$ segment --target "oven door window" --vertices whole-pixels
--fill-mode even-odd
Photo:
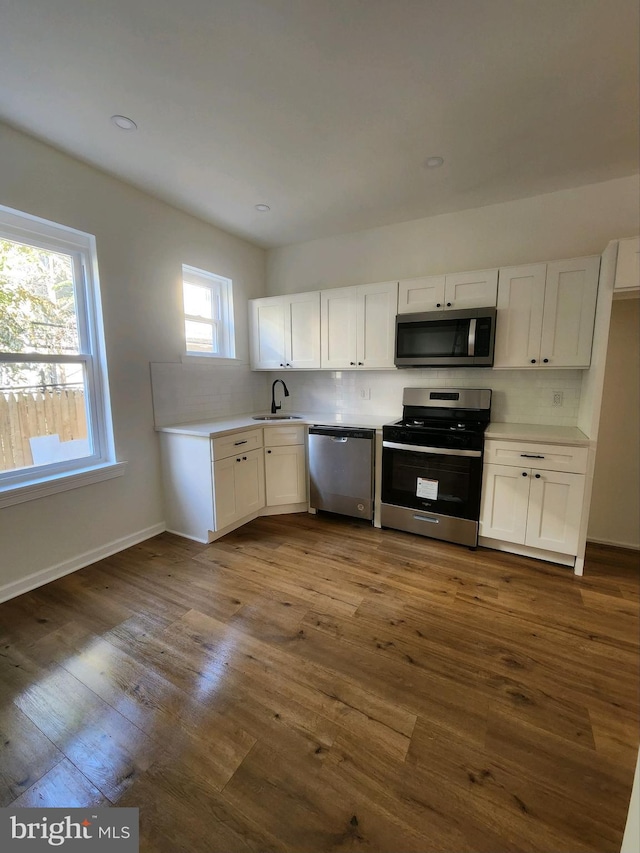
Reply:
[[[390,449],[385,448],[383,452],[382,477],[382,499],[384,503],[410,508],[429,511],[449,516],[477,520],[479,514],[482,462],[481,457],[468,457]]]

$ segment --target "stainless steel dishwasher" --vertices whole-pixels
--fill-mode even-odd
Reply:
[[[315,425],[309,428],[309,479],[310,509],[321,510],[372,520],[373,516],[373,467],[375,430]]]

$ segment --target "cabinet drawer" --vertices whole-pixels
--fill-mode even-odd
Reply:
[[[217,461],[234,455],[241,451],[244,453],[262,447],[263,443],[262,429],[254,429],[245,431],[238,432],[218,438],[213,439],[212,443],[213,455],[213,459]]]
[[[495,464],[554,471],[562,471],[576,473],[585,473],[587,468],[588,448],[579,446],[543,444],[537,443],[493,440],[485,440],[484,453],[485,464]]]
[[[305,426],[299,425],[289,425],[264,428],[264,446],[271,447],[291,445],[300,445],[305,443]]]

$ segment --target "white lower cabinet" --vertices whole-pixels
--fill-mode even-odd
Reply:
[[[486,464],[483,470],[483,491],[480,527],[480,535],[521,544],[525,544],[529,498],[529,481],[526,471],[504,465]]]
[[[266,505],[273,506],[300,503],[306,500],[306,461],[304,445],[265,448]]]
[[[529,477],[530,481],[529,510],[527,518],[527,531],[525,544],[531,547],[568,554],[575,554],[577,549],[585,483],[585,475],[558,472],[540,471],[533,469]]]
[[[305,436],[305,428],[299,425],[288,425],[269,428],[265,430],[265,448],[264,452],[266,491],[266,507],[276,507],[307,502],[307,486]]]
[[[483,476],[483,499],[480,526],[480,535],[486,537],[565,554],[575,554],[577,547],[585,479],[583,475],[532,469],[518,469],[503,465],[489,465],[485,466]]]
[[[255,513],[265,505],[264,464],[262,448],[236,455],[214,462],[214,529],[217,531],[246,517]]]
[[[166,525],[168,531],[202,542],[211,542],[260,515],[307,511],[306,428],[303,424],[289,423],[261,428],[245,428],[211,439],[206,435],[160,431],[160,440],[164,484]]]
[[[489,463],[484,465],[480,526],[481,537],[567,555],[576,555],[582,512],[587,454],[586,448],[499,441],[486,441],[485,458],[505,458],[506,464]],[[573,467],[573,471],[548,469],[555,463],[559,467]],[[538,468],[527,467],[535,460],[540,463]]]

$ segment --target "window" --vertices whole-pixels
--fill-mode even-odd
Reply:
[[[110,463],[114,458],[107,390],[95,260],[95,239],[89,235],[0,206],[0,491],[0,504],[16,502],[5,499],[7,492]],[[54,487],[36,491],[36,496],[61,489]]]
[[[186,351],[188,355],[209,357],[228,358],[235,358],[235,343],[232,289],[232,280],[185,265],[183,265],[183,298]]]

